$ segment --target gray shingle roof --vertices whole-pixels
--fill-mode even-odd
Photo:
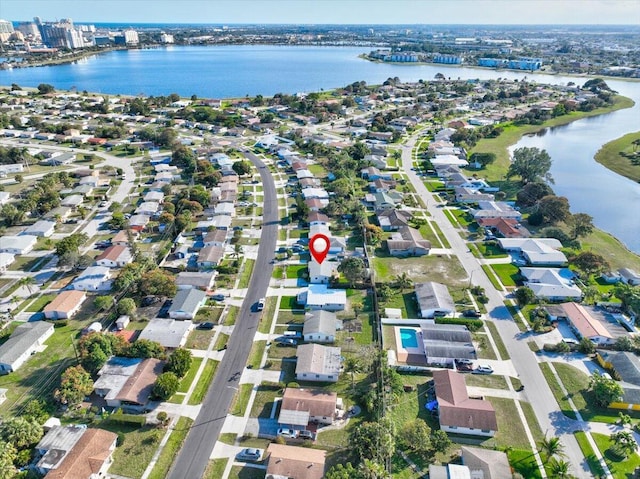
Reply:
[[[47,322],[39,321],[37,322],[31,322],[22,324],[16,328],[9,339],[4,344],[0,346],[0,363],[7,364],[12,364],[39,339],[49,331],[53,329],[53,325]]]
[[[197,289],[185,289],[177,292],[169,309],[169,313],[183,311],[195,314],[199,306],[206,297],[206,293]]]

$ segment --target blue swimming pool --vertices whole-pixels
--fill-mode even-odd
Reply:
[[[418,346],[417,334],[414,329],[410,329],[400,328],[400,335],[401,343],[403,348],[417,348]]]

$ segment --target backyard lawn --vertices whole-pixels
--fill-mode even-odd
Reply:
[[[516,265],[509,263],[504,264],[492,264],[491,267],[499,278],[503,285],[507,287],[515,287],[517,282],[520,278],[520,274],[519,269]]]

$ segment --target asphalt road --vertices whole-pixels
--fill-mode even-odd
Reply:
[[[261,315],[252,311],[253,304],[266,295],[273,269],[271,262],[274,256],[278,234],[278,207],[275,183],[268,169],[258,157],[250,153],[244,155],[258,168],[264,188],[264,201],[262,233],[258,253],[249,287],[226,351],[204,400],[200,413],[191,427],[184,444],[168,476],[169,479],[197,479],[203,476],[215,444],[220,433],[232,400],[238,388],[240,377],[245,367]]]
[[[402,153],[403,167],[418,195],[427,201],[427,209],[448,240],[452,249],[470,278],[470,283],[481,286],[485,289],[489,302],[485,305],[488,312],[486,320],[495,323],[521,381],[526,387],[526,395],[533,408],[542,431],[548,436],[560,436],[564,449],[565,458],[571,465],[570,473],[581,479],[591,477],[589,468],[573,433],[574,430],[582,429],[581,424],[568,418],[562,414],[547,382],[540,369],[536,356],[528,347],[526,336],[521,333],[504,304],[502,293],[498,292],[482,269],[478,260],[474,257],[457,231],[446,217],[441,207],[433,200],[422,181],[411,168],[412,164],[411,154],[417,138],[413,137],[405,146]]]

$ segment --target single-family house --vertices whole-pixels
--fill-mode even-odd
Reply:
[[[135,215],[140,215],[153,216],[158,212],[160,207],[159,203],[152,201],[145,201],[138,206],[135,210]]]
[[[84,199],[82,195],[78,194],[72,194],[62,199],[60,205],[66,207],[77,208],[83,203]]]
[[[628,268],[620,268],[618,272],[623,282],[632,286],[636,286],[640,285],[640,276],[637,272],[632,269]]]
[[[448,433],[473,435],[478,436],[494,436],[498,429],[497,420],[495,410],[490,402],[482,399],[473,399],[469,397],[463,374],[447,369],[433,371],[433,376],[436,398],[438,405],[439,421],[441,429]]]
[[[338,406],[340,404],[336,392],[328,392],[321,390],[294,388],[286,388],[283,395],[278,419],[278,423],[292,427],[306,429],[309,423],[328,425],[332,424],[337,414]]]
[[[378,222],[382,230],[386,232],[391,231],[397,231],[402,227],[406,227],[413,216],[410,212],[393,208],[379,211],[376,214]]]
[[[82,291],[69,290],[60,292],[53,300],[53,301],[45,306],[43,311],[46,318],[49,319],[69,319],[79,311],[83,302],[86,300],[86,293]]]
[[[31,235],[39,237],[49,237],[53,234],[55,230],[56,222],[54,221],[40,220],[26,228],[20,235]]]
[[[297,303],[305,305],[307,309],[316,310],[320,309],[330,311],[337,311],[344,310],[347,302],[346,291],[341,289],[330,289],[324,284],[310,284],[307,288],[303,289],[297,296]]]
[[[525,279],[524,284],[533,290],[537,298],[544,298],[548,300],[555,301],[574,299],[578,300],[582,298],[582,292],[573,280],[574,274],[568,269],[564,268],[560,269],[524,267],[520,269],[520,273]]]
[[[47,474],[50,471],[56,469],[82,436],[86,432],[87,428],[83,426],[71,425],[67,426],[55,425],[44,435],[35,448],[40,458],[36,465],[38,472],[43,475]]]
[[[47,474],[47,478],[54,479],[94,479],[106,476],[107,471],[113,462],[112,455],[116,447],[117,434],[105,430],[92,428],[90,429],[85,429],[83,434],[66,455],[58,467],[52,470]]]
[[[189,289],[182,289],[177,292],[169,309],[169,317],[175,319],[186,320],[184,319],[192,320],[194,319],[199,309],[203,306],[206,301],[206,293],[198,289],[191,288]]]
[[[11,195],[11,193],[4,191],[0,191],[0,205],[3,205],[8,203],[10,199]]]
[[[445,285],[434,282],[428,282],[424,283],[415,283],[414,287],[421,318],[434,318],[434,316],[444,316],[452,314],[455,310],[455,304]]]
[[[561,266],[567,263],[567,258],[560,250],[563,246],[557,239],[549,238],[500,238],[497,243],[506,251],[518,253],[530,265],[534,265]]]
[[[187,271],[178,273],[175,282],[178,289],[185,289],[196,288],[204,291],[208,291],[212,289],[214,285],[214,281],[217,274],[217,271],[197,272],[188,272]]]
[[[135,214],[130,217],[128,221],[130,229],[136,232],[140,232],[143,231],[150,220],[150,216],[142,214]]]
[[[69,287],[72,289],[82,291],[107,291],[111,289],[112,282],[109,280],[111,273],[110,268],[103,266],[93,266],[86,269],[76,277]]]
[[[108,406],[138,412],[143,412],[148,403],[154,384],[158,376],[163,372],[164,362],[154,358],[146,358],[148,359],[111,357],[98,373],[99,378],[94,382],[94,390],[96,394],[104,398]]]
[[[391,238],[386,241],[387,247],[391,256],[399,257],[418,256],[427,255],[431,248],[431,242],[422,238],[422,236],[419,231],[408,226],[401,226],[396,233],[392,233]]]
[[[332,277],[337,277],[339,274],[337,270],[338,263],[331,261],[324,261],[320,264],[315,261],[315,259],[311,259],[308,264],[309,278],[309,282],[312,284],[328,284]]]
[[[222,202],[217,204],[214,208],[215,215],[221,215],[233,217],[235,216],[235,207],[232,203],[226,202]]]
[[[335,339],[336,330],[341,328],[341,322],[339,323],[335,313],[323,310],[314,310],[306,313],[302,333],[305,342],[328,343],[333,343]]]
[[[454,195],[456,203],[466,204],[470,204],[477,203],[480,201],[494,201],[495,198],[493,194],[488,193],[484,193],[476,189],[469,188],[460,186],[456,186],[454,189]]]
[[[429,464],[429,479],[512,479],[514,476],[507,456],[505,452],[488,449],[463,446],[461,448],[461,456],[462,464],[449,464],[443,465]]]
[[[597,344],[612,344],[615,340],[614,336],[603,323],[596,318],[583,306],[574,302],[558,304],[556,316],[557,319],[566,319],[569,324],[578,337],[582,338],[586,338]]]
[[[41,321],[24,323],[18,326],[12,333],[7,341],[0,345],[0,374],[7,374],[16,370],[26,361],[41,348],[44,343],[54,332],[54,326],[50,323]]]
[[[609,404],[609,408],[625,410],[632,410],[636,411],[640,410],[640,357],[631,352],[623,351],[616,351],[615,350],[597,350],[596,358],[601,366],[611,371],[615,379],[619,380],[619,384],[622,388],[623,392],[622,396]]]
[[[516,220],[512,218],[479,218],[477,221],[481,227],[488,228],[495,234],[504,238],[527,238],[532,234]]]
[[[73,211],[70,207],[60,206],[51,210],[44,215],[44,218],[52,220],[58,222],[63,222],[67,220],[71,215]]]
[[[164,199],[164,193],[156,191],[148,191],[143,198],[143,202],[153,202],[162,203]]]
[[[207,232],[203,239],[203,244],[205,247],[210,246],[215,246],[222,247],[226,244],[227,236],[227,232],[228,231],[224,230],[215,229]]]
[[[225,248],[222,246],[206,246],[199,251],[197,261],[197,266],[200,268],[204,268],[206,269],[215,267],[219,265],[224,256]]]
[[[471,211],[471,212],[476,222],[482,218],[512,218],[519,221],[522,216],[520,212],[507,203],[496,201],[478,201],[478,208]]]
[[[9,235],[0,237],[0,253],[7,253],[15,255],[22,255],[31,252],[35,246],[38,240],[38,236],[28,235],[22,235],[14,236]]]
[[[318,449],[314,449],[270,443],[267,449],[267,466],[265,479],[323,479],[325,472],[325,461],[326,451]]]
[[[98,266],[104,266],[110,268],[124,267],[127,264],[133,262],[133,256],[128,246],[116,245],[112,245],[105,250],[98,256],[96,257],[95,262]]]
[[[320,345],[312,343],[301,345],[297,347],[297,362],[295,372],[297,381],[337,382],[339,378],[342,363],[341,354],[341,348]]]
[[[191,321],[168,319],[170,318],[152,318],[140,334],[138,339],[145,339],[157,342],[167,349],[175,349],[183,346],[186,342],[189,333],[193,326]]]
[[[476,352],[472,340],[472,336],[469,330],[463,325],[435,324],[424,324],[421,329],[421,335],[427,364],[452,366],[455,359],[467,359],[471,360],[476,359]]]
[[[111,244],[113,245],[124,246],[130,246],[129,237],[125,230],[121,230],[116,233],[116,234],[111,240]]]
[[[316,226],[320,225],[329,227],[328,226],[330,222],[330,218],[326,215],[322,213],[318,212],[311,212],[308,216],[308,220],[309,226]]]
[[[10,253],[2,252],[0,254],[0,272],[2,272],[6,271],[9,266],[15,261],[15,255]]]

